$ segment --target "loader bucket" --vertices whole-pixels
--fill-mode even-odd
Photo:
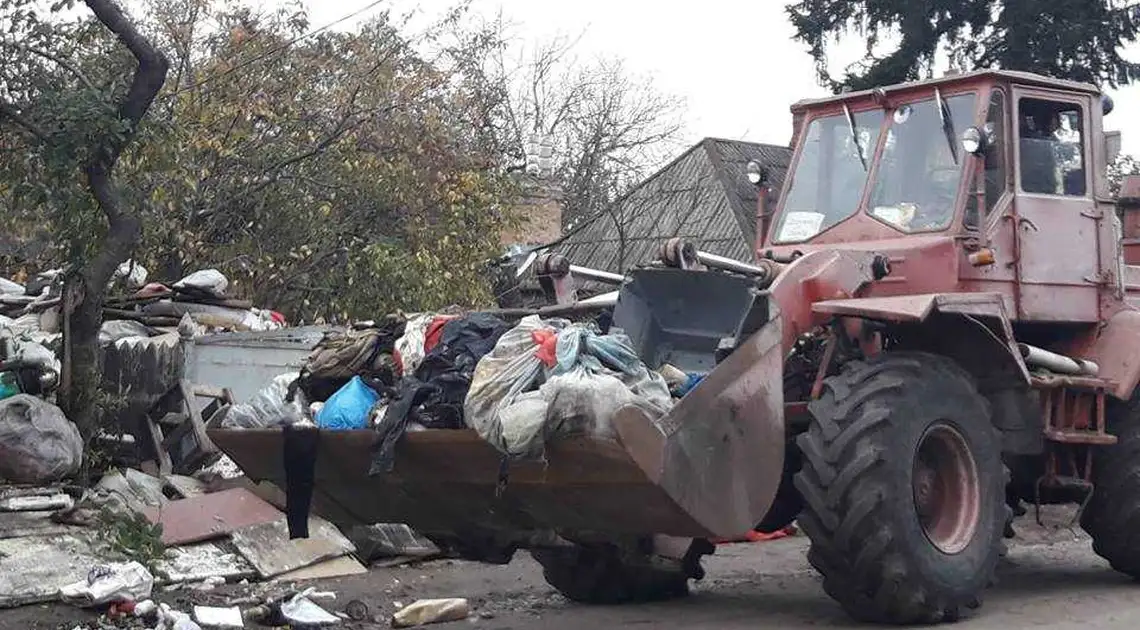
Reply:
[[[322,431],[315,471],[313,509],[338,524],[405,523],[429,536],[452,539],[476,534],[524,542],[529,534],[552,531],[573,535],[660,534],[687,537],[728,537],[746,532],[763,517],[775,495],[783,465],[781,320],[776,316],[746,339],[663,418],[652,418],[636,407],[622,407],[611,420],[618,439],[581,436],[555,440],[547,446],[547,463],[515,463],[502,486],[501,455],[471,430],[431,430],[407,433],[396,447],[394,471],[385,475],[368,476],[375,436],[371,431]],[[616,313],[644,313],[644,326],[623,317],[623,327],[639,334],[638,347],[658,348],[660,357],[688,365],[705,364],[697,355],[714,350],[726,331],[746,328],[745,320],[765,298],[738,284],[751,298],[733,295],[709,273],[702,284],[684,273],[680,285],[686,291],[709,290],[711,295],[690,294],[686,300],[695,324],[684,327],[685,310],[672,302],[660,316],[650,300],[669,297],[664,274],[639,284],[637,276],[623,291]],[[254,480],[268,480],[284,490],[283,433],[279,430],[213,430],[208,436]],[[719,303],[737,315],[715,314]]]

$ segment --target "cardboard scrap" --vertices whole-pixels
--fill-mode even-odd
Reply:
[[[232,533],[232,544],[254,567],[262,578],[270,578],[326,560],[335,558],[354,552],[354,546],[334,525],[316,516],[311,516],[309,520],[309,538],[289,540],[287,520],[282,517],[272,522],[250,525]]]
[[[367,573],[368,569],[355,558],[350,555],[346,555],[334,559],[328,560],[306,567],[283,573],[272,579],[275,582],[293,582],[341,577]]]
[[[242,527],[272,522],[282,517],[281,512],[244,488],[234,489],[170,502],[159,508],[148,508],[142,512],[151,523],[160,523],[163,527],[162,541],[165,545],[174,546],[223,537]]]

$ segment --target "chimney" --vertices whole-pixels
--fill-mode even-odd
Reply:
[[[518,245],[540,245],[556,240],[562,235],[562,190],[553,180],[554,160],[553,142],[547,134],[533,133],[528,137],[525,148],[526,160],[524,172],[519,177],[522,194],[515,209],[521,220],[521,224],[517,230],[505,232],[501,238],[503,246]]]

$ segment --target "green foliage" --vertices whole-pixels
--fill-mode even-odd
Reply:
[[[99,538],[108,551],[125,559],[139,562],[153,571],[157,562],[163,559],[166,549],[161,539],[163,529],[161,524],[153,524],[143,515],[134,511],[116,512],[109,509],[102,509],[99,513],[97,523]]]
[[[270,12],[204,0],[155,1],[135,18],[172,60],[167,83],[132,149],[123,155],[115,173],[126,202],[142,210],[144,233],[140,251],[130,253],[158,279],[172,281],[198,268],[215,267],[226,273],[236,294],[300,320],[370,317],[392,310],[488,301],[482,265],[499,252],[500,233],[517,222],[510,209],[518,192],[489,131],[469,123],[496,115],[491,93],[468,89],[473,79],[443,54],[427,58],[386,14],[351,32],[326,31],[308,38],[308,15],[292,4]],[[0,54],[19,61],[0,71],[0,104],[7,100],[59,140],[40,150],[24,130],[0,123],[0,153],[0,232],[23,248],[18,257],[0,261],[0,273],[55,266],[64,258],[81,261],[105,233],[105,223],[87,193],[81,169],[91,138],[121,132],[108,105],[127,86],[121,84],[131,61],[87,17],[49,21],[26,0],[0,0],[0,23],[11,17],[24,25],[12,36],[0,36]],[[465,52],[489,54],[495,42],[474,41]]]
[[[967,69],[996,68],[1033,72],[1055,77],[1115,86],[1131,83],[1140,75],[1140,67],[1121,56],[1122,47],[1136,40],[1140,31],[1140,4],[1108,0],[866,0],[799,0],[786,9],[796,30],[796,38],[805,43],[816,61],[821,83],[836,92],[862,89],[921,78],[932,71],[937,55],[944,52],[956,67]],[[828,70],[828,41],[854,31],[866,40],[866,56],[836,79]],[[876,48],[893,38],[898,46],[890,53],[879,57]]]

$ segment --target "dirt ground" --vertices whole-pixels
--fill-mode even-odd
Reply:
[[[721,629],[855,627],[821,591],[818,580],[804,559],[807,540],[799,536],[772,542],[723,545],[706,562],[708,578],[694,585],[692,596],[670,603],[616,607],[590,607],[568,603],[545,584],[538,566],[523,552],[508,566],[491,566],[453,561],[439,561],[416,566],[373,570],[366,575],[306,584],[337,593],[337,600],[323,602],[331,612],[343,611],[350,600],[361,600],[381,623],[345,622],[341,627],[352,629],[387,628],[386,620],[398,603],[407,604],[419,598],[468,597],[475,611],[468,621],[436,626],[442,630],[469,626],[491,630],[612,628],[624,626],[667,629],[717,628]],[[1017,524],[1019,536],[999,572],[999,583],[988,592],[983,607],[954,627],[963,628],[1048,628],[1056,630],[1136,628],[1132,611],[1140,599],[1140,586],[1117,574],[1091,552],[1087,537],[1066,528],[1040,528],[1032,521],[1032,511]],[[0,611],[0,630],[70,629],[95,618],[65,606],[55,605]],[[156,598],[188,611],[191,603],[220,605],[266,588],[265,584],[243,587],[235,585],[204,593],[182,590],[156,594]],[[1066,515],[1049,510],[1049,521],[1063,524]]]

